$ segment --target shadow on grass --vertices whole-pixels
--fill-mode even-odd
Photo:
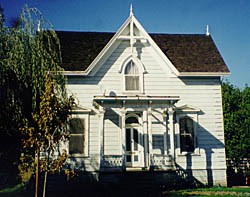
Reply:
[[[250,188],[234,188],[216,187],[212,188],[192,189],[181,190],[169,191],[163,191],[159,188],[149,189],[150,188],[145,189],[139,188],[136,185],[132,188],[128,188],[121,186],[113,185],[113,188],[110,184],[109,187],[94,184],[84,185],[79,184],[72,187],[68,187],[66,190],[62,187],[60,191],[49,192],[46,196],[51,197],[57,196],[64,197],[84,196],[91,197],[131,197],[161,197],[159,196],[166,197],[175,197],[194,196],[198,197],[199,196],[219,196],[223,197],[230,196],[250,196]],[[34,196],[34,192],[31,188],[27,189],[27,187],[22,184],[15,185],[16,186],[0,190],[0,197],[25,197]],[[76,182],[73,183],[76,184]]]
[[[20,183],[16,185],[11,187],[7,187],[1,190],[0,191],[0,196],[3,197],[25,197],[34,196],[34,192],[32,191],[27,190],[26,186],[24,184]]]
[[[191,196],[199,197],[204,196],[218,196],[222,197],[235,196],[250,196],[250,188],[233,188],[219,187],[215,187],[213,188],[194,189],[181,190],[175,191],[168,191],[163,193],[163,196],[165,197],[169,196],[170,197],[175,197]]]

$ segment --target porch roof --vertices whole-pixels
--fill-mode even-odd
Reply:
[[[132,101],[150,102],[165,102],[173,104],[179,101],[180,99],[180,97],[178,96],[148,96],[142,95],[144,96],[138,95],[134,95],[136,96],[94,96],[94,101],[99,102],[97,103],[106,101],[109,102],[123,101],[125,102],[129,101],[134,102]]]

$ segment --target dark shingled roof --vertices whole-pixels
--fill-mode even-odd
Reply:
[[[179,72],[218,72],[227,73],[229,70],[222,58],[211,37],[209,36],[198,34],[149,34],[163,52],[170,60]],[[61,43],[61,47],[63,63],[62,67],[67,71],[82,71],[86,69],[100,52],[112,37],[115,33],[91,32],[76,32],[56,31]]]
[[[89,32],[74,32],[60,31],[56,31],[57,34],[59,38],[61,46],[62,60],[63,63],[62,66],[66,71],[84,71],[91,63],[101,51],[108,42],[112,37],[114,33]]]

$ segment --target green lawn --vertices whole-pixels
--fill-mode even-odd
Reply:
[[[176,197],[188,196],[193,196],[197,197],[206,196],[218,196],[222,197],[235,196],[250,196],[250,188],[229,188],[219,187],[216,187],[212,188],[195,189],[191,189],[175,191],[164,192],[164,196]]]
[[[167,191],[163,192],[163,196],[166,197],[177,197],[192,196],[196,197],[207,196],[218,196],[222,197],[235,196],[248,196],[250,197],[250,188],[231,188],[219,187],[216,187],[212,188],[192,189],[181,190],[175,191]],[[3,197],[22,197],[33,196],[35,192],[24,191],[24,188],[22,184],[18,184],[18,185],[0,190],[0,196]],[[116,194],[118,193],[111,195],[112,197],[117,195]],[[62,194],[58,194],[62,196],[64,195]],[[125,194],[121,194],[122,197]],[[81,192],[78,193],[81,194]]]
[[[23,184],[18,184],[12,187],[8,187],[1,190],[0,191],[0,196],[3,197],[9,197],[13,196],[14,197],[25,196],[25,195],[27,196],[24,191],[24,187]]]

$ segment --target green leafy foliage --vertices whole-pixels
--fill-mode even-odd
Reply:
[[[51,75],[47,75],[45,82],[45,89],[40,101],[39,110],[32,114],[34,126],[21,128],[22,133],[24,137],[22,140],[22,146],[26,149],[30,150],[30,146],[42,153],[39,165],[42,172],[43,171],[52,172],[59,171],[63,165],[67,157],[66,150],[61,150],[58,148],[60,144],[68,139],[69,135],[68,125],[69,123],[69,117],[71,109],[74,104],[74,99],[72,96],[68,98],[64,96],[61,87]],[[26,158],[30,158],[31,164],[34,159],[32,156],[33,152],[30,154],[26,153]],[[24,164],[30,163],[25,161]]]
[[[224,122],[225,132],[225,137],[226,149],[227,157],[237,160],[241,158],[249,158],[250,156],[250,125],[250,87],[246,86],[241,90],[228,82],[224,82],[222,85],[223,97]]]
[[[18,25],[11,28],[3,26],[4,20],[0,17],[0,96],[1,103],[0,108],[0,157],[1,161],[7,160],[0,168],[4,170],[15,163],[15,169],[19,164],[19,170],[23,180],[28,180],[27,173],[30,174],[34,172],[35,164],[35,156],[39,155],[43,153],[44,157],[40,161],[41,170],[48,171],[52,171],[59,170],[67,156],[65,152],[60,152],[58,148],[60,141],[66,140],[68,136],[67,126],[71,108],[74,102],[72,97],[68,98],[65,88],[65,78],[61,73],[62,69],[60,67],[61,62],[60,49],[60,44],[55,31],[51,28],[51,24],[43,18],[39,10],[25,6],[18,20]],[[3,16],[1,8],[0,10],[0,16]]]

